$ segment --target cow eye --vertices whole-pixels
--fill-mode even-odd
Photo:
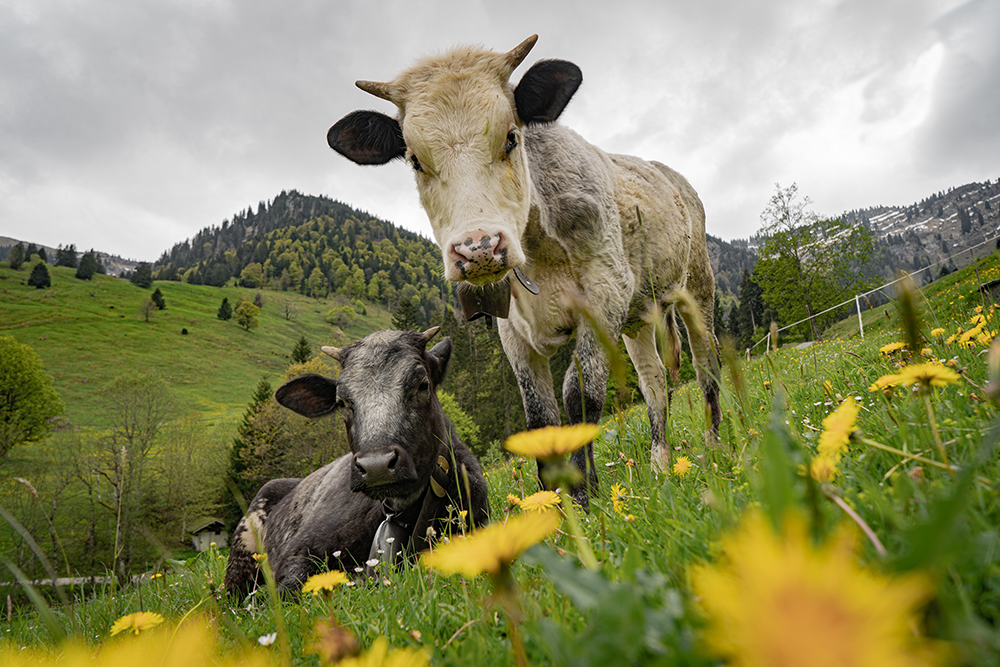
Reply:
[[[508,155],[517,147],[517,137],[515,132],[516,131],[512,130],[508,132],[506,139],[505,150]]]
[[[419,160],[415,154],[411,153],[409,155],[409,159],[414,169],[418,172],[423,172],[423,168]]]
[[[419,384],[418,388],[418,392],[423,393],[429,391],[429,383],[426,379]]]

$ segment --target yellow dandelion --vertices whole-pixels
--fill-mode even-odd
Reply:
[[[252,558],[259,564],[263,563],[267,558],[267,553],[253,553]]]
[[[838,472],[837,466],[838,460],[834,456],[827,454],[820,454],[812,459],[810,463],[810,474],[812,478],[818,482],[831,482]]]
[[[349,579],[344,572],[337,570],[332,570],[327,572],[311,576],[305,583],[302,588],[302,593],[307,593],[312,592],[314,596],[325,590],[331,591],[336,587],[342,584],[348,583]]]
[[[728,664],[737,667],[781,667],[807,664],[816,667],[851,665],[862,667],[931,664],[927,642],[916,635],[918,609],[933,593],[926,579],[918,575],[889,579],[857,565],[854,535],[845,526],[824,545],[814,547],[806,522],[796,515],[785,521],[782,533],[778,535],[760,512],[752,512],[745,516],[738,531],[722,540],[723,555],[722,564],[695,566],[691,573],[693,589],[709,619],[704,641],[713,652],[729,659]]]
[[[943,328],[936,328],[931,330],[931,336],[935,337],[939,337],[945,334],[946,330]]]
[[[164,622],[164,616],[154,612],[143,611],[134,613],[124,616],[116,621],[111,628],[110,635],[113,636],[126,631],[130,631],[136,635],[143,631],[148,630],[161,624]]]
[[[530,512],[548,510],[561,503],[560,495],[554,491],[544,490],[535,493],[519,501],[519,505],[524,512]]]
[[[383,636],[379,636],[364,654],[342,660],[337,663],[338,667],[423,667],[429,663],[429,657],[425,651],[407,647],[390,650],[387,638]]]
[[[423,567],[436,570],[445,575],[462,574],[470,578],[482,573],[495,575],[508,566],[526,549],[549,535],[558,528],[561,518],[558,512],[549,510],[526,513],[508,519],[506,523],[495,523],[464,537],[455,538],[451,542],[421,554],[420,562]]]
[[[955,384],[959,382],[960,376],[949,368],[936,363],[924,363],[904,367],[900,373],[903,384],[913,384],[918,383],[925,388],[932,386],[939,387],[944,387],[950,384]]]
[[[957,335],[953,334],[946,339],[945,343],[947,344],[951,344],[955,342],[956,341],[958,337]]]
[[[510,437],[505,441],[504,446],[507,450],[519,455],[542,459],[555,458],[574,451],[582,447],[593,440],[600,431],[598,425],[587,423],[582,423],[569,426],[551,426],[515,434]]]
[[[506,499],[509,506],[512,507],[519,507],[521,504],[521,498],[513,494],[508,494]]]
[[[673,473],[679,477],[684,477],[692,467],[692,461],[686,456],[680,456],[672,467]]]
[[[627,509],[627,504],[629,497],[625,488],[620,483],[616,483],[612,486],[611,493],[611,497],[613,505],[613,509],[616,514],[624,514]]]
[[[894,342],[881,347],[879,349],[882,354],[889,355],[902,349],[906,347],[906,342]]]
[[[850,438],[855,429],[856,420],[860,409],[853,397],[849,396],[842,402],[838,408],[825,418],[822,423],[824,429],[819,438],[817,450],[821,454],[829,454],[838,459],[846,449]]]

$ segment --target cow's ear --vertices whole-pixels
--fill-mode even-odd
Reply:
[[[364,165],[380,165],[405,155],[406,149],[401,128],[397,120],[379,112],[362,110],[350,113],[331,127],[327,137],[329,146],[352,161]]]
[[[431,379],[434,386],[438,386],[443,382],[452,350],[452,342],[450,337],[446,337],[426,353],[428,360]]]
[[[526,73],[517,86],[514,92],[516,108],[521,121],[529,124],[554,121],[559,117],[582,82],[582,72],[578,66],[570,62],[562,60],[542,60],[537,63]]]
[[[318,374],[304,374],[293,379],[278,388],[275,393],[275,397],[279,404],[305,417],[316,418],[332,413],[336,408],[336,381],[330,379]]]

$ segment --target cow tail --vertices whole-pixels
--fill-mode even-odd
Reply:
[[[225,576],[225,589],[229,595],[239,602],[256,587],[259,570],[258,561],[254,557],[258,552],[262,552],[264,523],[266,519],[266,513],[256,500],[251,505],[246,514],[238,524],[231,543]]]

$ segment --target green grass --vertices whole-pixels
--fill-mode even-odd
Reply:
[[[280,377],[290,363],[290,352],[301,335],[306,337],[318,355],[320,345],[339,345],[391,324],[390,314],[380,307],[368,305],[368,316],[358,318],[338,337],[324,316],[335,305],[331,299],[314,300],[295,293],[262,291],[265,299],[258,328],[246,332],[234,320],[222,321],[215,316],[224,296],[234,307],[239,296],[252,301],[256,290],[240,288],[219,288],[157,281],[152,288],[142,289],[124,280],[98,275],[91,281],[76,280],[73,269],[49,266],[53,286],[40,290],[26,286],[27,271],[13,271],[0,264],[0,335],[12,336],[36,349],[66,406],[66,417],[75,428],[98,429],[105,427],[102,413],[94,408],[94,393],[116,376],[130,370],[156,372],[169,382],[183,413],[195,413],[209,424],[233,424],[238,420],[261,376]],[[139,305],[159,286],[168,306],[147,322],[140,317]],[[295,305],[296,317],[290,321],[284,319],[279,302],[288,299]]]
[[[706,619],[690,585],[693,566],[722,562],[725,536],[754,507],[776,520],[789,510],[806,518],[811,538],[821,545],[842,525],[856,525],[833,499],[841,499],[884,545],[885,555],[858,531],[856,565],[886,578],[920,575],[931,591],[930,601],[918,608],[912,627],[937,640],[952,664],[1000,664],[1000,510],[995,399],[991,397],[987,347],[945,342],[976,314],[975,275],[968,269],[924,289],[924,330],[928,355],[883,355],[878,348],[901,339],[893,305],[866,314],[864,341],[849,330],[856,317],[843,321],[828,340],[805,349],[784,346],[769,356],[723,369],[723,417],[719,441],[705,441],[703,400],[690,383],[674,392],[669,437],[675,456],[687,456],[695,463],[687,475],[655,474],[649,468],[649,428],[643,408],[626,406],[605,423],[595,447],[600,490],[580,524],[601,565],[596,573],[579,569],[572,540],[563,533],[528,551],[514,567],[524,610],[523,632],[529,664],[719,664],[704,648]],[[207,613],[219,629],[216,649],[231,658],[245,647],[276,663],[285,641],[294,664],[319,664],[310,651],[315,620],[333,615],[366,647],[383,635],[393,647],[423,647],[438,665],[513,665],[510,626],[504,613],[490,604],[491,579],[435,576],[418,567],[385,572],[386,584],[340,588],[329,602],[314,597],[283,601],[274,612],[266,593],[235,610],[217,589],[225,568],[224,554],[214,551],[174,566],[164,581],[141,587],[103,594],[54,613],[67,633],[75,622],[78,641],[107,650],[135,638],[107,638],[114,620],[141,608],[161,613],[171,621]],[[930,397],[940,435],[957,470],[953,473],[876,447],[872,443],[935,461],[939,458],[924,399],[909,389],[871,392],[869,387],[880,377],[927,358],[946,361],[963,374],[959,383],[934,390]],[[816,450],[824,419],[849,395],[861,405],[858,429],[831,485],[817,485],[804,472]],[[492,517],[497,523],[513,511],[506,498],[535,492],[534,462],[507,458],[487,465]],[[23,607],[4,630],[11,646],[50,646],[54,641],[39,615]],[[747,608],[748,616],[761,618],[763,631],[806,642],[813,638],[792,637],[778,607]],[[865,641],[860,634],[838,636],[836,627],[815,626],[816,652],[827,649],[822,640]],[[288,635],[269,648],[257,646],[257,637],[277,631],[279,615]],[[998,269],[995,257],[980,265],[982,281]],[[625,506],[614,507],[612,488],[624,489]],[[1000,317],[987,300],[985,311],[994,330]],[[929,335],[935,326],[947,329],[944,336]],[[752,599],[736,599],[735,606],[754,604]]]

